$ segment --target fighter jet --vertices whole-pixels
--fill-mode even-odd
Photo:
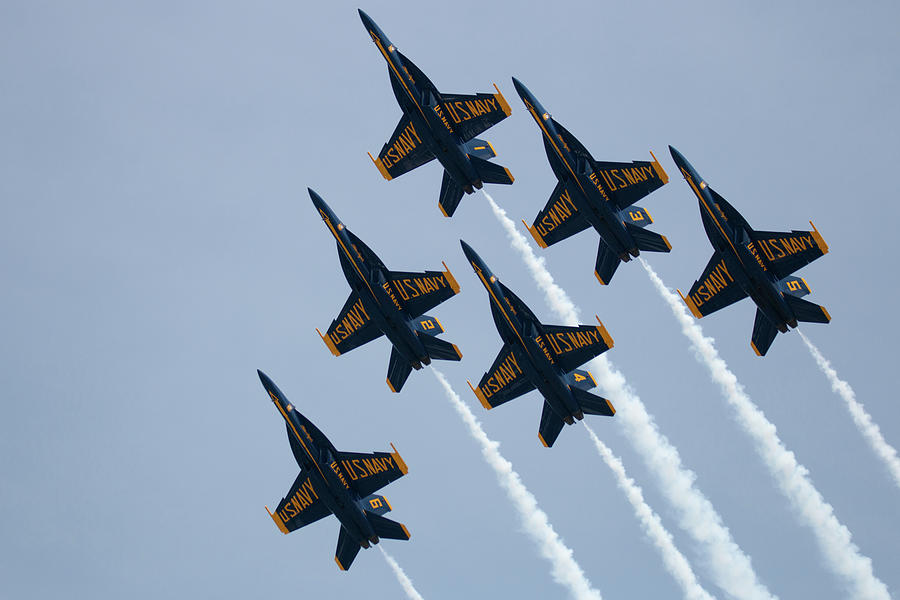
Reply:
[[[512,184],[514,180],[508,169],[487,160],[497,155],[490,143],[474,137],[511,115],[511,109],[495,84],[496,93],[458,94],[441,94],[423,72],[396,48],[368,15],[359,9],[360,18],[376,46],[387,62],[390,81],[397,100],[404,114],[389,140],[383,147],[377,159],[368,154],[386,180],[390,180],[437,158],[444,168],[439,204],[442,213],[448,217],[453,215],[464,193],[471,194],[485,183]]]
[[[615,411],[610,401],[587,392],[597,384],[589,372],[576,368],[612,347],[614,342],[598,318],[598,326],[584,325],[569,327],[542,324],[527,306],[513,292],[503,285],[471,247],[461,240],[461,245],[476,274],[488,292],[493,318],[504,344],[489,370],[481,379],[477,388],[468,384],[483,406],[489,410],[535,389],[543,395],[544,401],[538,436],[544,447],[552,447],[565,423],[572,425],[575,419],[582,420],[585,414],[613,416]]]
[[[459,292],[459,285],[445,264],[444,271],[406,272],[388,270],[378,256],[345,226],[317,193],[308,189],[312,202],[336,240],[341,267],[352,290],[339,314],[324,335],[317,329],[320,336],[333,354],[338,356],[379,337],[384,333],[393,346],[388,367],[387,384],[394,393],[400,391],[413,368],[420,369],[435,359],[459,361],[462,355],[456,345],[437,338],[444,330],[438,319],[424,313]]]
[[[546,206],[536,217],[530,227],[522,220],[540,247],[545,248],[591,227],[601,236],[594,274],[603,286],[610,283],[619,263],[638,256],[640,251],[669,252],[671,247],[666,237],[643,228],[653,222],[648,211],[633,204],[669,181],[668,177],[654,155],[652,162],[636,161],[630,163],[598,162],[574,136],[558,123],[521,82],[513,78],[514,85],[528,111],[540,128],[548,159],[558,182]]]
[[[802,299],[811,290],[805,280],[792,275],[795,271],[828,252],[828,246],[810,220],[813,231],[774,232],[753,230],[744,218],[701,177],[680,152],[670,146],[671,155],[698,199],[702,221],[708,237],[714,248],[714,253],[699,280],[695,281],[687,296],[679,293],[695,317],[700,318],[749,296],[758,307],[750,345],[758,356],[765,355],[778,332],[787,332],[789,327],[797,328],[798,321],[821,323],[830,322],[830,316],[825,308]]]
[[[285,420],[290,447],[301,470],[286,496],[279,503],[274,513],[265,508],[281,532],[287,534],[333,513],[341,523],[335,560],[341,570],[349,569],[360,549],[379,543],[379,538],[407,540],[411,537],[405,525],[381,516],[392,510],[386,498],[373,493],[408,473],[408,468],[392,444],[392,452],[355,453],[337,451],[329,439],[295,408],[267,375],[258,370],[258,375],[269,396]]]

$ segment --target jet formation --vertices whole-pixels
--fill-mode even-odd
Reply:
[[[461,94],[442,94],[421,70],[408,58],[401,53],[367,14],[359,9],[360,18],[373,41],[387,63],[391,85],[403,114],[390,139],[383,147],[377,158],[371,158],[385,179],[391,180],[436,158],[444,168],[438,207],[447,218],[453,215],[464,193],[471,194],[485,183],[512,184],[514,179],[508,169],[489,161],[496,154],[490,142],[475,137],[509,116],[512,110],[495,84],[495,93]]]
[[[483,406],[489,410],[537,388],[544,400],[538,436],[544,447],[552,447],[565,423],[570,425],[588,414],[613,416],[615,411],[610,401],[588,392],[597,385],[591,373],[576,368],[612,347],[614,342],[598,318],[599,326],[583,325],[572,327],[543,324],[525,304],[493,274],[484,262],[470,246],[461,240],[462,249],[489,296],[491,311],[498,331],[504,343],[495,361],[481,379],[477,388],[468,384]]]
[[[695,317],[701,318],[749,296],[757,306],[750,347],[761,357],[766,354],[778,332],[787,332],[789,327],[796,328],[799,322],[829,323],[830,316],[824,307],[801,299],[811,291],[805,280],[791,274],[828,252],[828,246],[811,221],[812,231],[779,232],[754,230],[737,210],[709,186],[679,151],[670,146],[671,155],[698,199],[702,222],[714,252],[699,280],[695,281],[686,297],[679,293]]]
[[[315,207],[336,241],[341,267],[352,290],[345,304],[324,335],[317,331],[331,352],[337,357],[385,334],[392,346],[386,383],[393,392],[399,392],[413,369],[420,369],[435,359],[459,361],[462,355],[455,344],[436,338],[445,331],[437,318],[423,314],[459,292],[459,285],[445,264],[444,271],[406,272],[388,270],[378,256],[345,226],[317,193],[310,189],[309,194]]]
[[[547,157],[558,181],[544,209],[537,214],[531,227],[522,221],[540,247],[545,248],[591,227],[601,236],[595,267],[595,276],[603,286],[610,282],[620,262],[639,256],[640,251],[669,252],[672,248],[666,237],[643,228],[653,222],[648,211],[633,204],[668,182],[668,176],[651,152],[653,162],[639,161],[624,163],[596,161],[579,140],[554,119],[531,92],[518,79],[512,78],[515,88],[541,132]]]
[[[341,570],[349,569],[360,549],[378,543],[380,538],[408,540],[410,535],[405,525],[383,517],[392,507],[384,497],[373,493],[408,473],[406,464],[392,445],[393,452],[354,453],[338,451],[323,433],[296,409],[267,375],[258,369],[259,377],[270,398],[285,421],[289,443],[300,471],[287,494],[278,504],[274,513],[265,508],[281,532],[287,534],[319,520],[333,513],[341,524],[335,556],[335,560]]]
[[[751,344],[757,355],[765,355],[779,332],[786,332],[800,321],[826,323],[831,319],[825,308],[802,299],[811,289],[794,272],[829,251],[818,230],[781,232],[757,231],[721,196],[715,192],[679,152],[670,146],[671,156],[698,199],[702,223],[715,252],[704,270],[683,300],[698,319],[749,296],[757,306]],[[514,87],[540,131],[546,154],[557,182],[548,202],[527,228],[538,245],[544,249],[591,227],[600,237],[594,274],[603,286],[610,283],[620,263],[639,256],[641,251],[670,252],[667,237],[646,229],[653,221],[648,211],[634,204],[668,182],[668,176],[651,151],[652,161],[598,162],[578,139],[554,119],[523,83],[513,77]],[[588,415],[615,416],[612,402],[591,392],[597,381],[580,366],[613,347],[613,340],[598,317],[596,325],[563,326],[544,324],[515,293],[503,284],[468,243],[460,240],[463,252],[487,292],[492,316],[503,344],[492,365],[471,390],[488,411],[536,389],[543,399],[538,438],[545,447],[552,447],[563,429]],[[359,9],[360,19],[387,64],[390,83],[404,116],[376,158],[369,155],[387,181],[436,159],[444,169],[438,207],[447,218],[454,214],[462,198],[487,183],[513,184],[509,170],[489,160],[497,155],[489,142],[476,137],[511,114],[511,109],[495,84],[495,93],[442,94],[420,69],[398,50],[369,16]],[[352,291],[325,334],[315,330],[335,357],[385,335],[392,346],[386,380],[391,392],[400,392],[412,371],[438,360],[460,361],[462,356],[456,345],[436,337],[445,331],[438,319],[426,313],[461,291],[446,263],[443,271],[406,272],[389,270],[378,256],[338,218],[321,196],[309,188],[310,200],[335,240],[342,271]],[[257,371],[263,386],[285,421],[289,444],[301,471],[270,517],[285,535],[333,513],[341,524],[335,558],[340,569],[348,570],[360,550],[385,539],[410,539],[405,525],[383,517],[392,507],[377,491],[407,473],[407,466],[394,448],[392,452],[342,453],[296,409],[264,373]]]

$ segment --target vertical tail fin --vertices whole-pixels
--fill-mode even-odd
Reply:
[[[396,347],[392,347],[387,377],[387,381],[388,385],[393,392],[397,393],[401,390],[412,370],[412,365],[397,351]]]
[[[619,257],[613,252],[605,242],[601,239],[599,243],[598,253],[595,268],[595,275],[602,285],[608,285],[621,261]]]
[[[352,564],[361,548],[360,544],[352,539],[343,526],[340,529],[335,557],[335,561],[342,571],[347,571]]]
[[[464,189],[450,175],[445,169],[443,176],[439,202],[439,207],[445,217],[452,217],[460,202],[464,193]]]
[[[764,315],[760,309],[757,309],[751,341],[751,345],[755,352],[759,356],[764,356],[774,340],[778,331],[775,325]]]

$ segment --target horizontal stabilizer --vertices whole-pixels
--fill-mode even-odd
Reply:
[[[607,399],[591,393],[578,387],[570,387],[574,397],[585,414],[608,416],[614,416],[615,410],[611,403]]]
[[[800,298],[812,292],[805,280],[802,278],[794,276],[790,276],[785,278],[778,282],[778,287],[784,294],[788,294]]]
[[[442,213],[446,217],[452,217],[460,202],[464,193],[464,188],[452,178],[448,171],[444,170],[439,201],[439,207]]]
[[[497,156],[490,142],[481,139],[475,138],[464,144],[463,151],[470,156],[474,156],[486,160]]]
[[[359,502],[360,507],[367,512],[379,515],[383,515],[392,510],[392,507],[385,497],[377,494],[373,494],[361,499]]]
[[[658,233],[641,228],[641,226],[626,222],[625,227],[634,240],[639,250],[654,252],[670,252],[671,246],[666,237]]]
[[[830,315],[824,307],[802,299],[792,295],[787,294],[783,296],[798,321],[817,323],[828,323],[831,319]]]
[[[345,528],[341,525],[335,557],[335,560],[341,570],[345,571],[349,569],[361,549],[361,545],[350,536]]]
[[[755,319],[751,342],[751,347],[758,356],[764,356],[774,340],[778,331],[776,327],[764,314],[760,309],[757,309]]]
[[[483,183],[506,184],[513,184],[514,178],[507,168],[492,162],[470,155],[469,158],[472,165],[478,174]]]
[[[431,335],[438,335],[445,332],[445,331],[441,324],[436,317],[434,317],[427,315],[423,315],[413,320],[414,329],[419,332]]]
[[[455,344],[437,338],[426,333],[419,333],[418,336],[426,351],[432,359],[456,361],[461,360],[461,353]]]
[[[396,348],[392,346],[392,348],[387,376],[387,384],[393,392],[398,393],[402,388],[411,373],[412,367],[409,361],[401,355]]]
[[[620,212],[625,222],[635,226],[643,228],[654,222],[648,211],[641,207],[635,205]]]
[[[606,243],[601,239],[599,243],[598,253],[595,268],[595,276],[602,285],[608,285],[621,261],[618,255],[614,253]]]
[[[388,539],[407,540],[410,538],[410,534],[404,525],[373,513],[369,512],[366,515],[376,534],[380,538]]]
[[[593,389],[597,385],[592,375],[588,371],[577,369],[568,374],[567,377],[569,385],[585,390]]]

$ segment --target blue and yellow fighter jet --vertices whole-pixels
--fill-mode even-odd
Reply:
[[[408,468],[392,444],[393,452],[354,453],[338,451],[322,432],[296,409],[267,375],[258,370],[258,375],[269,396],[285,420],[290,447],[301,470],[285,498],[280,501],[274,513],[265,508],[282,533],[287,534],[333,513],[341,523],[335,559],[341,570],[349,569],[359,550],[379,542],[379,538],[407,540],[411,537],[405,526],[382,516],[392,509],[385,497],[373,493],[408,473]]]
[[[461,240],[461,246],[476,274],[488,292],[493,318],[504,344],[490,369],[481,379],[477,388],[469,385],[483,406],[489,410],[535,389],[543,395],[544,401],[538,436],[544,447],[552,447],[565,423],[572,425],[575,419],[582,420],[585,414],[613,416],[615,411],[610,401],[587,392],[597,385],[589,372],[576,368],[614,346],[613,341],[598,317],[598,326],[583,325],[571,327],[542,324],[527,306],[513,292],[503,285],[471,247]]]
[[[651,152],[653,162],[637,161],[629,163],[598,162],[574,136],[558,123],[521,82],[513,78],[515,88],[541,131],[548,159],[558,182],[546,206],[536,217],[530,227],[522,220],[539,246],[545,248],[593,226],[601,238],[594,273],[602,285],[609,284],[619,264],[638,256],[641,251],[668,252],[672,249],[666,237],[643,228],[653,222],[648,211],[633,204],[668,182],[668,176]]]
[[[511,115],[511,109],[495,84],[496,93],[460,94],[442,94],[420,69],[397,49],[368,15],[359,9],[360,17],[369,34],[386,61],[393,91],[404,114],[389,140],[383,147],[377,159],[370,157],[386,180],[391,180],[436,158],[444,168],[439,204],[442,213],[448,217],[453,215],[464,193],[471,194],[485,183],[512,184],[514,180],[509,170],[487,160],[497,155],[490,143],[474,137]]]
[[[325,336],[317,331],[333,355],[338,356],[379,337],[384,334],[393,345],[388,368],[387,384],[394,393],[400,391],[413,368],[420,369],[435,359],[459,361],[462,355],[456,345],[435,337],[445,331],[438,318],[423,314],[459,292],[459,285],[445,264],[444,271],[406,272],[388,270],[378,256],[345,226],[317,193],[309,189],[311,200],[336,240],[341,267],[352,291],[336,319],[331,324]]]
[[[714,248],[714,253],[699,280],[695,281],[687,296],[679,293],[695,317],[700,318],[749,296],[758,306],[750,345],[758,356],[765,355],[778,332],[787,332],[789,326],[796,328],[799,322],[829,323],[830,317],[825,307],[800,299],[811,291],[805,280],[791,274],[829,251],[828,246],[812,223],[812,231],[773,232],[753,230],[744,218],[704,181],[679,151],[670,146],[671,155],[698,199],[702,221],[708,237]]]

